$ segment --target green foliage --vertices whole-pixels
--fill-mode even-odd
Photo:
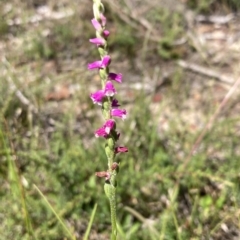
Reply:
[[[31,59],[39,59],[41,58],[46,59],[50,59],[55,57],[56,55],[56,51],[55,51],[53,46],[48,42],[46,38],[40,36],[34,38],[26,50],[26,55]]]
[[[202,12],[206,12],[208,11],[211,4],[213,4],[214,0],[191,0],[187,2],[187,3],[190,8],[195,9],[198,11]]]
[[[135,57],[136,53],[136,48],[137,40],[133,34],[132,35],[133,29],[132,27],[121,24],[118,24],[117,29],[117,31],[115,35],[109,39],[109,43],[110,49],[117,49],[123,54],[124,54],[132,59]]]
[[[153,21],[155,26],[161,26],[162,37],[159,39],[158,52],[161,58],[168,59],[174,59],[179,58],[182,54],[182,49],[177,46],[175,46],[174,42],[182,35],[184,23],[182,15],[176,12],[172,12],[167,9],[161,8],[155,8],[149,12],[148,16],[152,23]]]
[[[204,153],[206,150],[194,156],[181,180],[180,188],[176,192],[176,177],[178,173],[178,168],[182,164],[175,160],[174,152],[165,147],[165,139],[161,139],[157,131],[157,126],[151,119],[151,113],[148,107],[149,103],[140,95],[136,102],[138,103],[131,113],[130,118],[124,123],[127,127],[122,134],[132,140],[128,143],[129,153],[118,157],[121,167],[118,182],[119,219],[122,239],[143,239],[187,239],[191,236],[199,237],[204,234],[203,225],[210,221],[213,229],[221,219],[219,214],[226,206],[239,203],[227,197],[234,190],[226,185],[224,181],[235,181],[233,176],[237,176],[240,165],[236,157],[228,150],[235,140],[231,135],[229,123],[225,133],[222,126],[216,126],[214,132],[205,139],[206,147],[209,143],[227,154],[224,162],[216,162],[216,167],[213,160],[209,161]],[[16,153],[21,162],[19,168],[27,182],[24,186],[27,206],[36,239],[56,239],[64,233],[62,228],[53,214],[44,203],[42,199],[33,188],[33,183],[38,187],[54,208],[61,218],[71,222],[76,230],[83,236],[93,207],[96,202],[101,206],[96,214],[93,227],[100,233],[106,232],[110,220],[108,216],[108,204],[103,191],[103,182],[94,176],[94,172],[105,169],[105,158],[102,146],[96,140],[89,150],[84,145],[80,136],[66,129],[58,128],[51,136],[48,145],[44,144],[40,136],[31,140],[15,138],[15,146],[19,146]],[[21,209],[9,192],[1,197],[4,203],[1,207],[4,214],[4,218],[10,220],[5,223],[11,231],[4,233],[4,238],[11,238],[13,231],[18,237],[14,239],[25,239],[24,229],[22,225],[22,216]],[[128,206],[135,210],[143,216],[145,220],[141,220],[136,216],[123,210],[122,206]],[[222,189],[216,189],[214,195],[205,186],[211,187],[210,181],[223,184]],[[188,209],[190,215],[188,231],[185,227],[186,221],[181,208]],[[141,224],[145,224],[152,217],[155,231],[148,227],[141,229]],[[216,139],[220,134],[228,141],[219,143]],[[8,149],[4,148],[0,150],[3,158]],[[189,207],[185,207],[186,195]],[[6,212],[7,205],[13,206]],[[201,222],[203,227],[199,226],[195,222]],[[170,134],[173,138],[174,131]],[[178,228],[182,229],[180,234]],[[65,120],[70,121],[71,117]],[[235,120],[230,123],[235,124]],[[217,131],[221,129],[221,133]],[[161,199],[165,199],[162,203]]]
[[[0,130],[2,134],[0,141],[0,195],[1,199],[0,212],[0,240],[11,239],[17,240],[38,239],[51,240],[69,238],[63,225],[67,226],[70,232],[75,232],[77,239],[87,238],[92,223],[89,239],[93,239],[97,232],[97,239],[108,239],[110,230],[109,205],[103,190],[104,180],[95,177],[94,172],[106,170],[106,158],[101,140],[94,138],[93,131],[102,123],[86,96],[88,87],[94,75],[82,74],[86,67],[85,59],[92,52],[85,49],[84,42],[93,35],[85,21],[74,18],[55,24],[47,22],[45,28],[50,29],[49,36],[42,35],[43,29],[38,29],[23,38],[23,62],[17,57],[12,59],[12,70],[1,63],[0,114]],[[189,100],[190,87],[182,71],[176,70],[168,79],[167,86],[161,89],[164,94],[162,102],[153,103],[151,93],[147,96],[145,92],[135,93],[134,103],[126,104],[130,111],[129,118],[122,122],[118,121],[118,128],[121,132],[120,145],[126,145],[129,149],[128,154],[119,154],[116,159],[120,164],[117,189],[119,240],[151,240],[220,239],[222,222],[234,227],[239,221],[240,192],[239,175],[240,164],[239,157],[239,138],[235,132],[239,124],[239,117],[221,116],[221,121],[217,121],[209,133],[205,135],[201,146],[185,166],[186,157],[199,134],[198,130],[192,130],[181,117],[181,113],[186,107],[185,103]],[[181,14],[155,8],[149,12],[147,18],[155,26],[161,26],[162,37],[157,44],[158,55],[162,58],[170,60],[182,56],[174,43],[184,32],[184,23]],[[117,21],[117,29],[110,38],[110,48],[122,58],[123,54],[131,61],[135,57],[142,40],[137,38],[137,34],[132,27],[122,23],[118,18],[111,15],[109,23]],[[44,98],[53,86],[59,84],[72,86],[78,82],[80,86],[73,97],[62,101],[47,102]],[[68,70],[45,77],[43,67],[51,59],[58,60],[63,70],[67,59]],[[30,108],[20,101],[7,79],[11,78],[19,91],[38,107],[40,113],[34,114]],[[200,4],[198,11],[205,11],[212,1],[187,1],[195,9]],[[208,99],[204,99],[206,119],[211,115],[216,106],[216,102],[211,105]],[[164,119],[168,127],[165,131],[160,130],[163,122],[159,120],[159,115],[164,114],[164,110],[169,110],[172,114]],[[5,21],[0,26],[1,35],[8,33]],[[83,24],[83,32],[77,32],[78,24]],[[70,67],[70,60],[74,60],[77,64]],[[82,43],[84,48],[80,54],[79,47]],[[82,54],[81,59],[70,59]],[[232,5],[237,6],[237,1],[231,0]],[[99,208],[96,212],[94,207],[97,202]],[[157,111],[151,108],[157,105]],[[41,196],[34,186],[40,190]]]
[[[74,32],[72,28],[68,26],[71,26],[71,23],[67,22],[65,23],[56,25],[54,30],[54,34],[58,40],[58,42],[66,44],[67,43],[71,42],[74,38]]]
[[[4,18],[3,17],[2,15],[0,18],[0,40],[1,38],[2,37],[6,34],[8,33],[9,29],[8,25]]]

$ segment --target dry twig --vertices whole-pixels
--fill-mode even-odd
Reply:
[[[193,145],[183,164],[181,166],[181,170],[186,169],[186,167],[191,159],[192,156],[198,148],[202,140],[205,135],[212,127],[217,117],[229,100],[235,91],[236,91],[240,84],[240,78],[238,78],[229,90],[217,108],[214,113],[209,120],[200,134]],[[180,171],[180,174],[178,178],[179,180],[183,174],[184,171]]]
[[[215,24],[226,24],[231,21],[235,17],[232,13],[225,16],[209,16],[199,15],[195,17],[195,21],[200,22],[207,22]]]
[[[178,60],[178,65],[185,69],[190,70],[196,73],[204,75],[208,77],[213,78],[225,83],[229,84],[233,84],[234,80],[233,78],[222,75],[222,74],[208,68],[200,66],[199,65],[186,62],[187,61],[180,60],[179,62]]]
[[[11,77],[12,76],[9,76],[5,79],[7,79],[9,86],[10,89],[14,92],[16,96],[20,101],[23,105],[24,106],[28,108],[29,110],[35,114],[39,113],[38,112],[37,108],[33,105],[30,101],[17,87]],[[14,72],[14,69],[12,69],[10,64],[5,57],[2,57],[2,61],[1,61],[6,67],[7,68],[11,68],[11,72]]]

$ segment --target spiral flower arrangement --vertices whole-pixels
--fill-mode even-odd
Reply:
[[[93,103],[98,105],[101,107],[104,120],[103,125],[95,131],[95,137],[103,137],[105,140],[105,151],[108,163],[108,168],[106,171],[96,172],[96,176],[105,178],[104,190],[109,200],[110,206],[112,230],[111,239],[115,240],[117,235],[116,214],[116,178],[119,168],[119,163],[114,161],[116,154],[129,151],[126,147],[118,146],[117,143],[120,137],[120,133],[116,129],[116,123],[115,118],[125,119],[127,115],[126,109],[121,109],[118,101],[115,97],[117,92],[113,83],[120,84],[122,83],[122,74],[110,72],[109,67],[111,62],[111,58],[108,53],[108,47],[107,40],[111,32],[105,29],[107,20],[104,14],[104,6],[100,0],[93,0],[93,10],[94,18],[91,20],[92,24],[96,31],[96,37],[89,40],[92,44],[95,44],[100,55],[100,60],[98,60],[88,64],[88,69],[90,70],[97,69],[101,79],[102,89],[90,94]]]

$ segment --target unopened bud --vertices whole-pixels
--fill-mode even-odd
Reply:
[[[103,178],[103,177],[107,180],[111,179],[110,178],[110,173],[108,172],[103,172],[105,171],[101,172],[97,172],[94,174],[98,177]]]
[[[112,170],[116,170],[118,167],[119,166],[118,163],[114,162],[111,167]]]
[[[128,152],[128,148],[119,146],[120,147],[116,147],[115,149],[115,153],[121,153]]]

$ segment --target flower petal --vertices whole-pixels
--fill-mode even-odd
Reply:
[[[118,100],[117,99],[113,99],[112,102],[112,108],[119,108],[117,107],[121,106],[118,102]]]
[[[90,94],[90,96],[94,104],[102,105],[102,101],[105,96],[105,94],[103,90],[100,90],[94,93]]]
[[[128,148],[119,146],[120,147],[116,147],[115,149],[115,153],[121,153],[128,152]]]
[[[100,17],[101,18],[102,26],[105,26],[106,24],[107,19],[106,18],[102,13]]]
[[[106,133],[109,134],[111,130],[115,127],[115,121],[112,119],[110,119],[106,121],[103,127],[104,128]]]
[[[107,55],[103,57],[102,62],[101,68],[102,67],[106,67],[110,64],[111,60],[110,56],[108,55]]]
[[[119,74],[113,73],[109,73],[108,78],[111,80],[113,80],[119,83],[123,82],[122,81],[122,75],[120,72]]]
[[[102,28],[101,24],[95,19],[93,19],[91,20],[92,24],[96,30],[101,30]]]
[[[103,178],[103,177],[107,180],[109,180],[111,175],[109,174],[111,173],[103,171],[101,172],[97,172],[94,174],[98,177]]]
[[[88,68],[89,70],[97,68],[100,68],[102,64],[102,61],[96,61],[88,64]]]
[[[104,131],[106,130],[102,127],[100,128],[99,129],[95,131],[95,137],[99,138],[97,137],[104,137],[105,138],[109,135]]]
[[[103,45],[105,44],[105,40],[101,38],[95,38],[88,40],[92,43],[98,45],[96,46]]]
[[[118,117],[124,120],[125,118],[126,120],[126,115],[127,113],[125,109],[112,109],[111,111],[111,115],[117,117]]]
[[[105,90],[104,91],[106,96],[112,96],[117,93],[116,92],[116,91],[114,87],[114,86],[111,81],[107,81],[107,82],[105,86]]]

